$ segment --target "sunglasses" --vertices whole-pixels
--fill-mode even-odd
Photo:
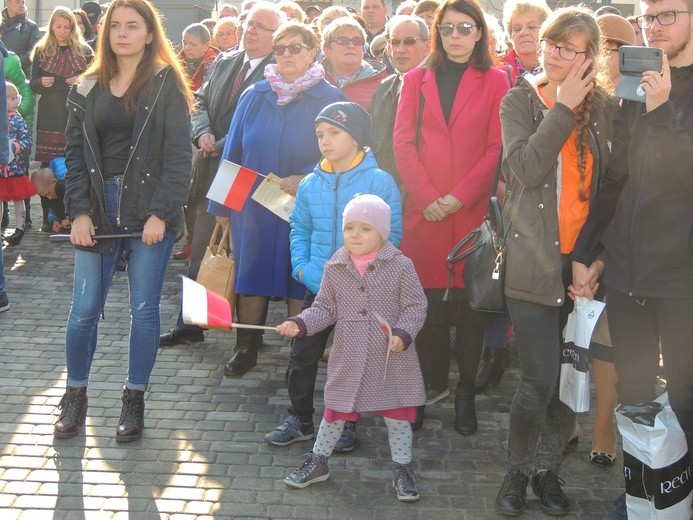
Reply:
[[[350,38],[343,36],[341,36],[334,39],[334,42],[341,46],[346,46],[350,44],[356,47],[361,47],[365,44],[365,40],[360,37],[356,37]]]
[[[272,49],[276,57],[277,56],[283,56],[288,48],[289,53],[293,55],[297,55],[304,49],[310,49],[306,44],[296,42],[288,45],[284,45],[278,44],[273,46]]]
[[[471,34],[476,25],[465,22],[454,25],[451,23],[443,23],[438,25],[437,27],[440,34],[445,37],[451,36],[455,30],[456,30],[459,35],[464,36]]]
[[[404,44],[405,46],[410,47],[415,45],[417,41],[427,41],[421,38],[407,37],[403,39],[389,39],[387,40],[392,47],[396,48],[400,46],[400,44]]]

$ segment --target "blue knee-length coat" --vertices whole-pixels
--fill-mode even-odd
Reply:
[[[277,102],[278,97],[267,81],[263,80],[251,86],[242,94],[233,117],[222,157],[265,175],[271,172],[282,178],[301,173],[306,174],[312,172],[321,157],[315,133],[314,121],[321,109],[334,102],[347,100],[343,93],[323,80],[300,94],[287,105],[279,106]],[[236,264],[236,293],[247,295],[304,298],[306,288],[292,278],[289,248],[289,224],[250,198],[239,213],[210,200],[209,210],[213,215],[230,216]],[[263,179],[259,178],[256,182],[253,191]]]

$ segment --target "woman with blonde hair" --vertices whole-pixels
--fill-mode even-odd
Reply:
[[[566,292],[572,278],[569,256],[590,210],[590,202],[604,172],[609,152],[610,114],[616,104],[601,84],[600,55],[600,32],[592,12],[583,8],[571,7],[557,10],[547,18],[538,33],[544,74],[522,76],[503,100],[500,111],[503,142],[503,167],[509,193],[504,204],[504,220],[511,226],[508,234],[505,294],[516,337],[521,365],[520,381],[511,405],[507,465],[508,469],[495,503],[497,513],[516,516],[526,507],[526,487],[530,478],[542,510],[550,515],[566,514],[571,506],[558,476],[563,454],[573,428],[576,415],[557,397],[562,328],[573,306]]]
[[[213,39],[216,43],[216,46],[223,52],[234,49],[238,44],[238,35],[237,31],[239,24],[237,19],[232,17],[223,17],[218,20],[214,28]]]
[[[192,154],[189,137],[193,96],[181,65],[167,39],[157,10],[148,0],[114,0],[106,13],[95,59],[77,86],[70,92],[66,150],[65,207],[72,224],[70,239],[75,248],[74,287],[66,334],[67,389],[59,405],[61,413],[54,426],[54,437],[67,438],[77,435],[84,424],[87,412],[87,385],[98,338],[97,329],[117,263],[124,250],[130,252],[127,272],[130,298],[129,365],[122,396],[122,409],[115,435],[116,442],[128,442],[140,438],[144,427],[144,397],[158,351],[160,324],[160,300],[166,271],[175,238],[184,228],[182,209],[189,191]],[[127,238],[93,240],[97,234],[140,234]]]
[[[34,93],[41,95],[37,110],[35,159],[45,166],[55,157],[64,155],[65,143],[65,128],[68,116],[66,102],[69,90],[78,80],[87,67],[93,56],[93,52],[83,37],[74,14],[70,9],[58,6],[54,9],[48,25],[49,29],[33,49],[30,85]]]

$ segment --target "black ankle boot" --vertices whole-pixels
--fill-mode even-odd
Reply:
[[[257,364],[257,359],[259,347],[262,343],[262,331],[243,329],[237,329],[237,337],[236,346],[232,357],[225,366],[224,373],[226,377],[240,377]]]
[[[504,371],[508,364],[509,360],[509,356],[508,349],[504,347],[500,349],[485,347],[483,357],[476,377],[475,388],[475,393],[482,393],[490,386],[495,386],[499,384]]]
[[[85,423],[88,406],[88,400],[86,391],[87,387],[77,388],[68,386],[58,406],[61,411],[60,415],[54,426],[54,436],[61,439],[70,438],[78,434],[80,429]]]
[[[477,431],[478,425],[475,409],[475,394],[463,394],[458,391],[455,398],[455,422],[454,426],[457,431],[464,435],[472,435]]]
[[[116,441],[121,442],[128,442],[136,440],[141,437],[144,426],[144,412],[145,408],[144,401],[144,391],[128,389],[127,387],[123,387],[122,399],[122,409],[120,418],[116,433]]]

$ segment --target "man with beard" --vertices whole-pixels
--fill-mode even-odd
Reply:
[[[693,449],[693,380],[690,376],[690,364],[693,357],[693,228],[693,170],[690,159],[693,153],[693,0],[644,0],[641,4],[642,15],[636,18],[648,46],[661,48],[664,53],[662,71],[644,71],[640,84],[646,95],[645,104],[625,100],[614,121],[614,139],[607,173],[595,198],[573,254],[573,295],[592,296],[602,269],[608,308],[608,321],[615,352],[619,399],[622,404],[631,405],[651,402],[654,397],[661,348],[670,403],[687,437],[690,459]],[[610,520],[626,519],[625,493],[616,502],[614,510],[606,517]]]

